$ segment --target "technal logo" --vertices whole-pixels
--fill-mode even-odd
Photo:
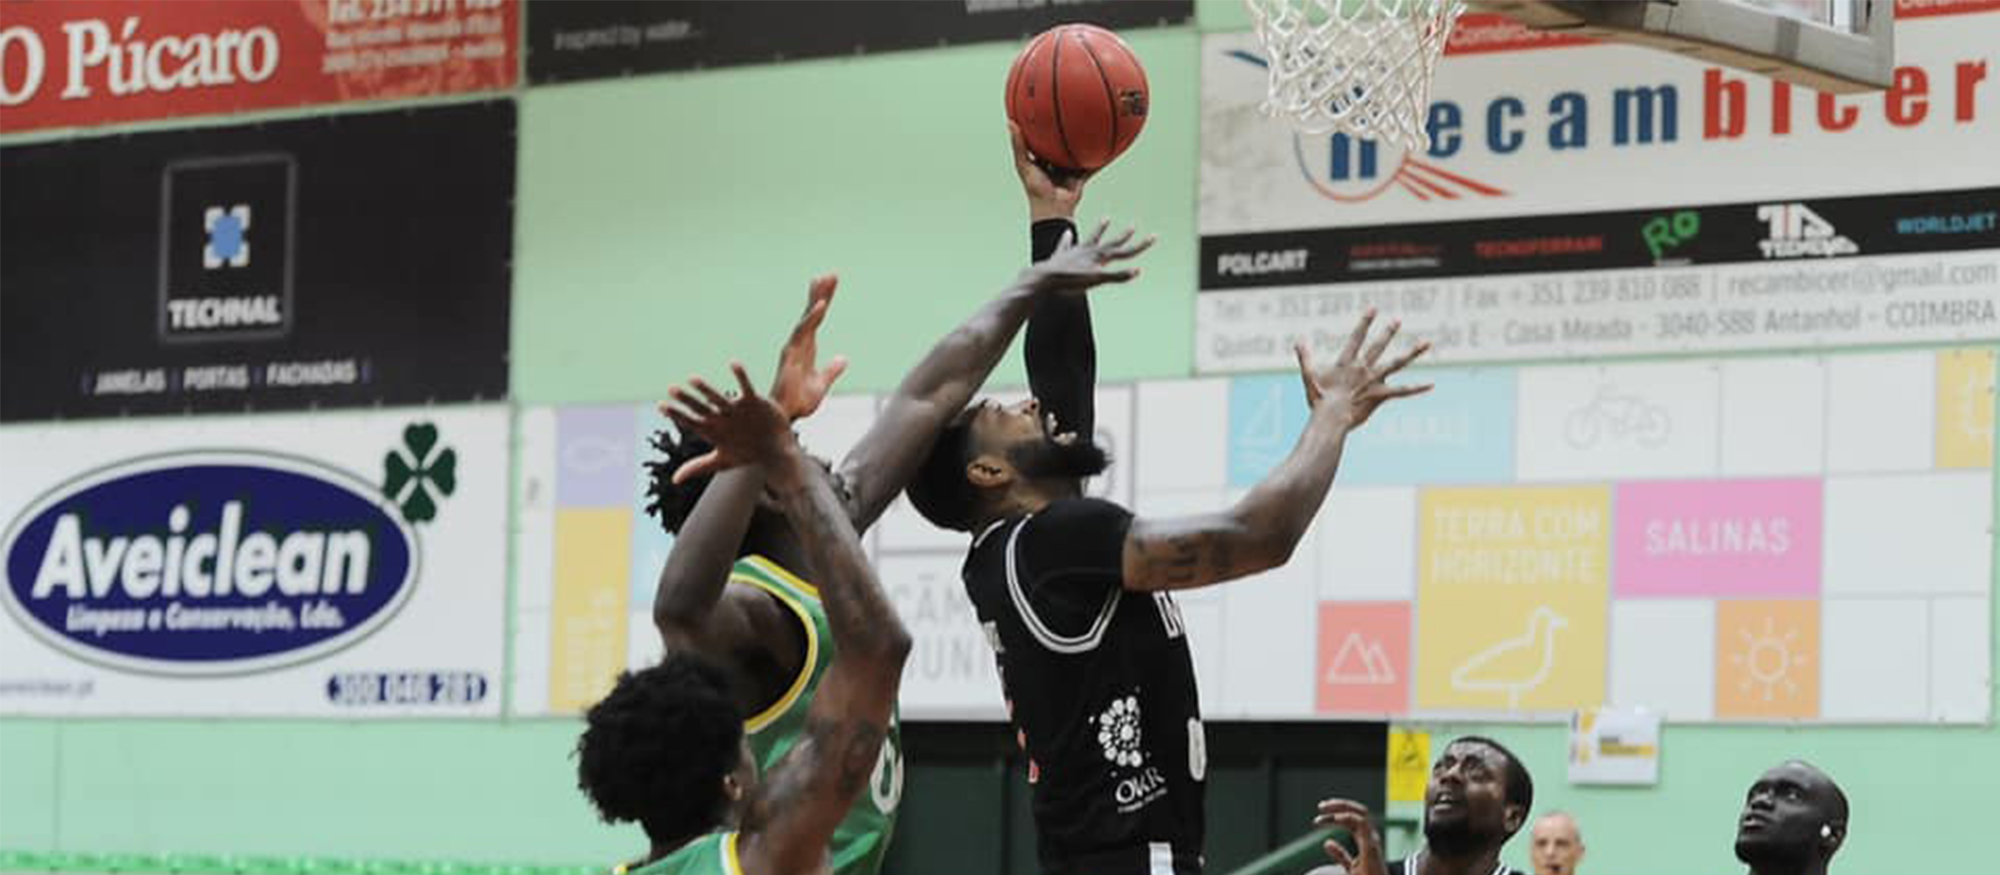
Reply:
[[[162,252],[159,329],[165,341],[274,339],[284,336],[292,324],[296,167],[291,156],[273,153],[172,162],[165,170],[161,210]]]
[[[211,206],[204,211],[204,228],[208,236],[203,248],[203,266],[211,270],[224,267],[239,268],[248,266],[250,262],[250,243],[246,238],[251,222],[251,207],[245,203],[229,207]]]
[[[249,451],[176,453],[127,461],[57,486],[37,499],[12,523],[0,547],[5,569],[0,601],[21,625],[44,643],[86,662],[141,674],[213,676],[255,673],[319,659],[363,640],[382,628],[410,599],[421,563],[417,530],[375,487],[343,471],[301,458]]]
[[[1806,257],[1828,257],[1857,254],[1861,250],[1852,239],[1840,234],[1833,225],[1804,204],[1794,203],[1760,205],[1757,210],[1758,219],[1767,223],[1767,238],[1758,244],[1766,259],[1786,259]]]

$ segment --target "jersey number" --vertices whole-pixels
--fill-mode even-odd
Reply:
[[[879,812],[886,815],[896,812],[903,790],[904,772],[900,754],[892,739],[885,739],[870,781],[870,792],[873,803]]]

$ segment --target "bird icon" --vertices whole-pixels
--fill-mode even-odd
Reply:
[[[1505,692],[1508,696],[1508,708],[1516,708],[1522,694],[1539,686],[1546,681],[1555,664],[1555,631],[1567,627],[1568,621],[1549,607],[1537,607],[1531,616],[1527,633],[1522,636],[1503,640],[1474,655],[1453,671],[1451,682],[1454,689],[1470,692]]]

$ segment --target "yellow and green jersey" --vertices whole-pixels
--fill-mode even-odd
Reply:
[[[798,617],[807,635],[807,651],[800,673],[777,702],[745,722],[748,741],[761,775],[765,775],[803,738],[808,708],[833,655],[831,630],[817,589],[763,556],[749,556],[738,560],[731,571],[730,584],[755,586],[777,597]],[[894,825],[903,785],[903,768],[898,720],[893,716],[869,784],[837,828],[829,846],[829,865],[833,875],[876,875],[883,866]],[[683,872],[725,872],[735,875],[740,870],[672,869],[643,875],[676,875]]]
[[[613,869],[613,875],[743,875],[737,848],[738,833],[732,831],[711,833],[684,845],[664,858],[637,868],[621,865]]]

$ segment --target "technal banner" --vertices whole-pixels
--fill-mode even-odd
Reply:
[[[516,0],[209,0],[200,3],[135,0],[0,0],[0,133],[331,103],[498,90],[512,87],[517,79],[520,5]]]
[[[1210,373],[1286,367],[1293,339],[1336,348],[1358,311],[1376,305],[1437,346],[1439,361],[1457,362],[1991,340],[2000,337],[2000,177],[1988,155],[2000,137],[2000,7],[1973,3],[1928,8],[1899,22],[1895,84],[1880,94],[1826,95],[1664,52],[1535,33],[1496,16],[1465,15],[1439,69],[1427,118],[1432,144],[1418,153],[1342,135],[1306,136],[1258,112],[1268,79],[1259,44],[1247,33],[1205,37],[1199,225],[1202,236],[1201,291],[1197,305],[1197,367]]]
[[[165,131],[0,149],[0,234],[8,243],[0,269],[0,421],[499,399],[506,394],[516,108],[510,100],[224,128]]]
[[[485,716],[498,714],[503,661],[508,413],[500,404],[295,416],[265,416],[12,428],[0,432],[0,454],[11,461],[0,480],[0,573],[0,713],[42,715],[231,716]]]

